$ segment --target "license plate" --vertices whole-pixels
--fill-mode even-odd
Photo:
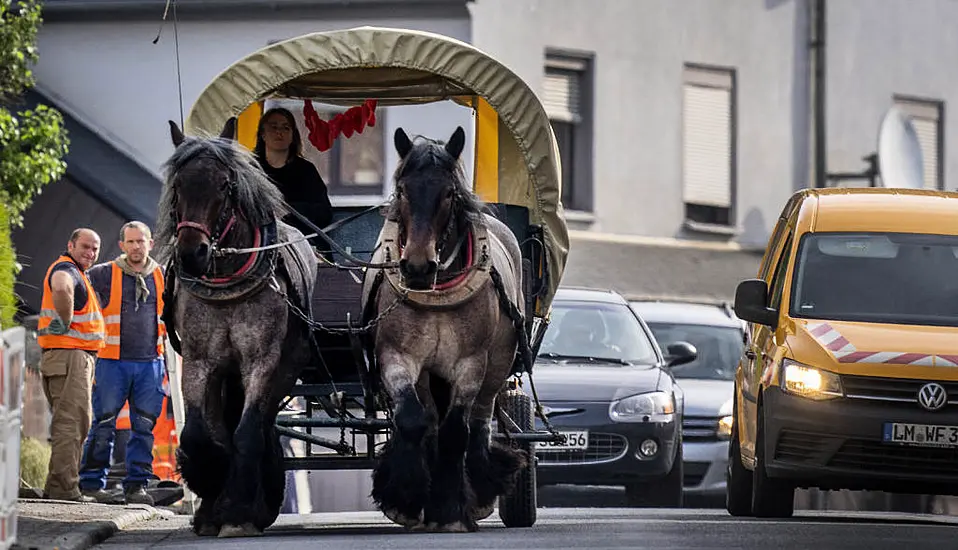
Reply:
[[[560,444],[555,442],[537,442],[536,447],[536,451],[547,452],[569,451],[580,450],[585,450],[588,446],[588,431],[560,431],[559,433],[567,437],[564,444]]]
[[[913,446],[930,447],[951,447],[958,448],[958,426],[902,423],[884,423],[883,442]]]

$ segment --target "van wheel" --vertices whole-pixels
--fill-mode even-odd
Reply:
[[[758,412],[756,447],[756,462],[752,477],[753,490],[752,495],[752,512],[756,517],[783,518],[792,517],[794,509],[794,487],[782,480],[768,477],[766,470],[767,461],[766,456],[765,428],[764,411],[760,404]]]
[[[728,452],[728,456],[726,476],[726,508],[731,516],[752,516],[753,474],[744,467],[741,460],[741,452],[738,433],[738,418],[737,395],[733,399],[733,420]]]

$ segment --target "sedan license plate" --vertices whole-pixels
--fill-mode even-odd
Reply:
[[[958,426],[902,423],[894,423],[888,422],[884,424],[883,442],[912,446],[931,447],[945,447],[958,448]]]
[[[540,441],[536,443],[536,451],[548,452],[585,450],[588,446],[588,430],[584,431],[560,431],[559,433],[567,437],[564,444],[560,444],[555,442],[544,442]]]

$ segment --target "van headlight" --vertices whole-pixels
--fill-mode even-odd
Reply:
[[[785,359],[782,364],[782,386],[786,392],[803,397],[815,400],[826,400],[844,396],[840,378],[837,374],[798,363],[789,359]]]
[[[623,422],[641,422],[646,421],[645,417],[650,417],[648,421],[669,421],[676,410],[673,395],[660,391],[633,395],[610,403],[609,417],[614,421]]]

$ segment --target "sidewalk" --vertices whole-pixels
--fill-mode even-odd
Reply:
[[[18,499],[17,541],[12,550],[84,550],[102,542],[121,530],[140,522],[163,516],[175,516],[172,511],[141,505],[114,505],[79,503],[42,499]]]

